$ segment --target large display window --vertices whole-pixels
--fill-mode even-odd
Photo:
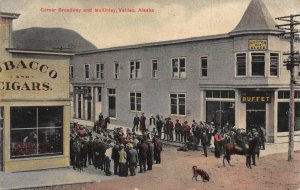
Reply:
[[[278,105],[278,132],[288,132],[289,130],[289,102],[279,102]],[[295,131],[300,131],[300,102],[296,102],[295,105],[295,127]]]
[[[11,149],[11,158],[19,158],[39,156],[59,155],[63,154],[63,106],[49,106],[47,107],[11,107]]]

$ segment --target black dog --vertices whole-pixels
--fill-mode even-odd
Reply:
[[[197,178],[199,174],[202,178],[202,179],[204,182],[209,181],[210,178],[207,172],[201,169],[198,169],[197,166],[194,166],[192,167],[193,171],[193,175],[192,180],[195,178],[197,182]]]

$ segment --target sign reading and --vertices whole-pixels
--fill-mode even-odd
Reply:
[[[267,40],[263,40],[259,39],[261,40],[249,40],[249,50],[252,51],[258,51],[267,50],[268,48],[268,42]]]

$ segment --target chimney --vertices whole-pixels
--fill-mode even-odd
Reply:
[[[11,13],[1,12],[0,13],[0,41],[2,48],[1,46],[1,51],[2,51],[6,48],[12,48],[12,23],[13,19],[17,19],[18,18],[20,14]]]

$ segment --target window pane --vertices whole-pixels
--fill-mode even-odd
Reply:
[[[62,127],[63,123],[63,107],[39,107],[38,110],[38,116],[39,114],[38,121],[38,126],[41,127]]]
[[[235,92],[233,91],[229,91],[229,98],[235,98]]]
[[[140,69],[140,62],[138,60],[136,63],[136,69]]]
[[[261,53],[252,53],[252,75],[255,76],[264,76],[265,72],[265,63],[264,58],[265,60],[265,54]]]
[[[177,115],[177,106],[175,105],[171,105],[171,114]]]
[[[237,56],[236,61],[237,61],[236,65],[237,63],[237,76],[245,76],[246,74],[246,54],[244,53],[239,54],[235,55]]]
[[[289,103],[287,102],[279,102],[278,105],[278,132],[288,132],[289,128]]]
[[[36,128],[37,126],[37,112],[36,107],[11,107],[11,128]]]
[[[279,58],[279,54],[277,53],[271,53],[270,56],[270,75],[273,76],[277,76],[278,74],[278,70]]]
[[[35,129],[30,129],[28,130],[24,129],[22,130],[12,130],[11,133],[11,158],[23,157],[32,156],[37,154],[37,130]]]
[[[179,115],[185,115],[185,105],[179,105]]]
[[[213,97],[212,92],[213,91],[206,91],[206,98],[212,98]]]
[[[39,132],[38,139],[39,145],[38,150],[38,154],[45,154],[62,153],[62,133],[62,129],[40,129]]]

